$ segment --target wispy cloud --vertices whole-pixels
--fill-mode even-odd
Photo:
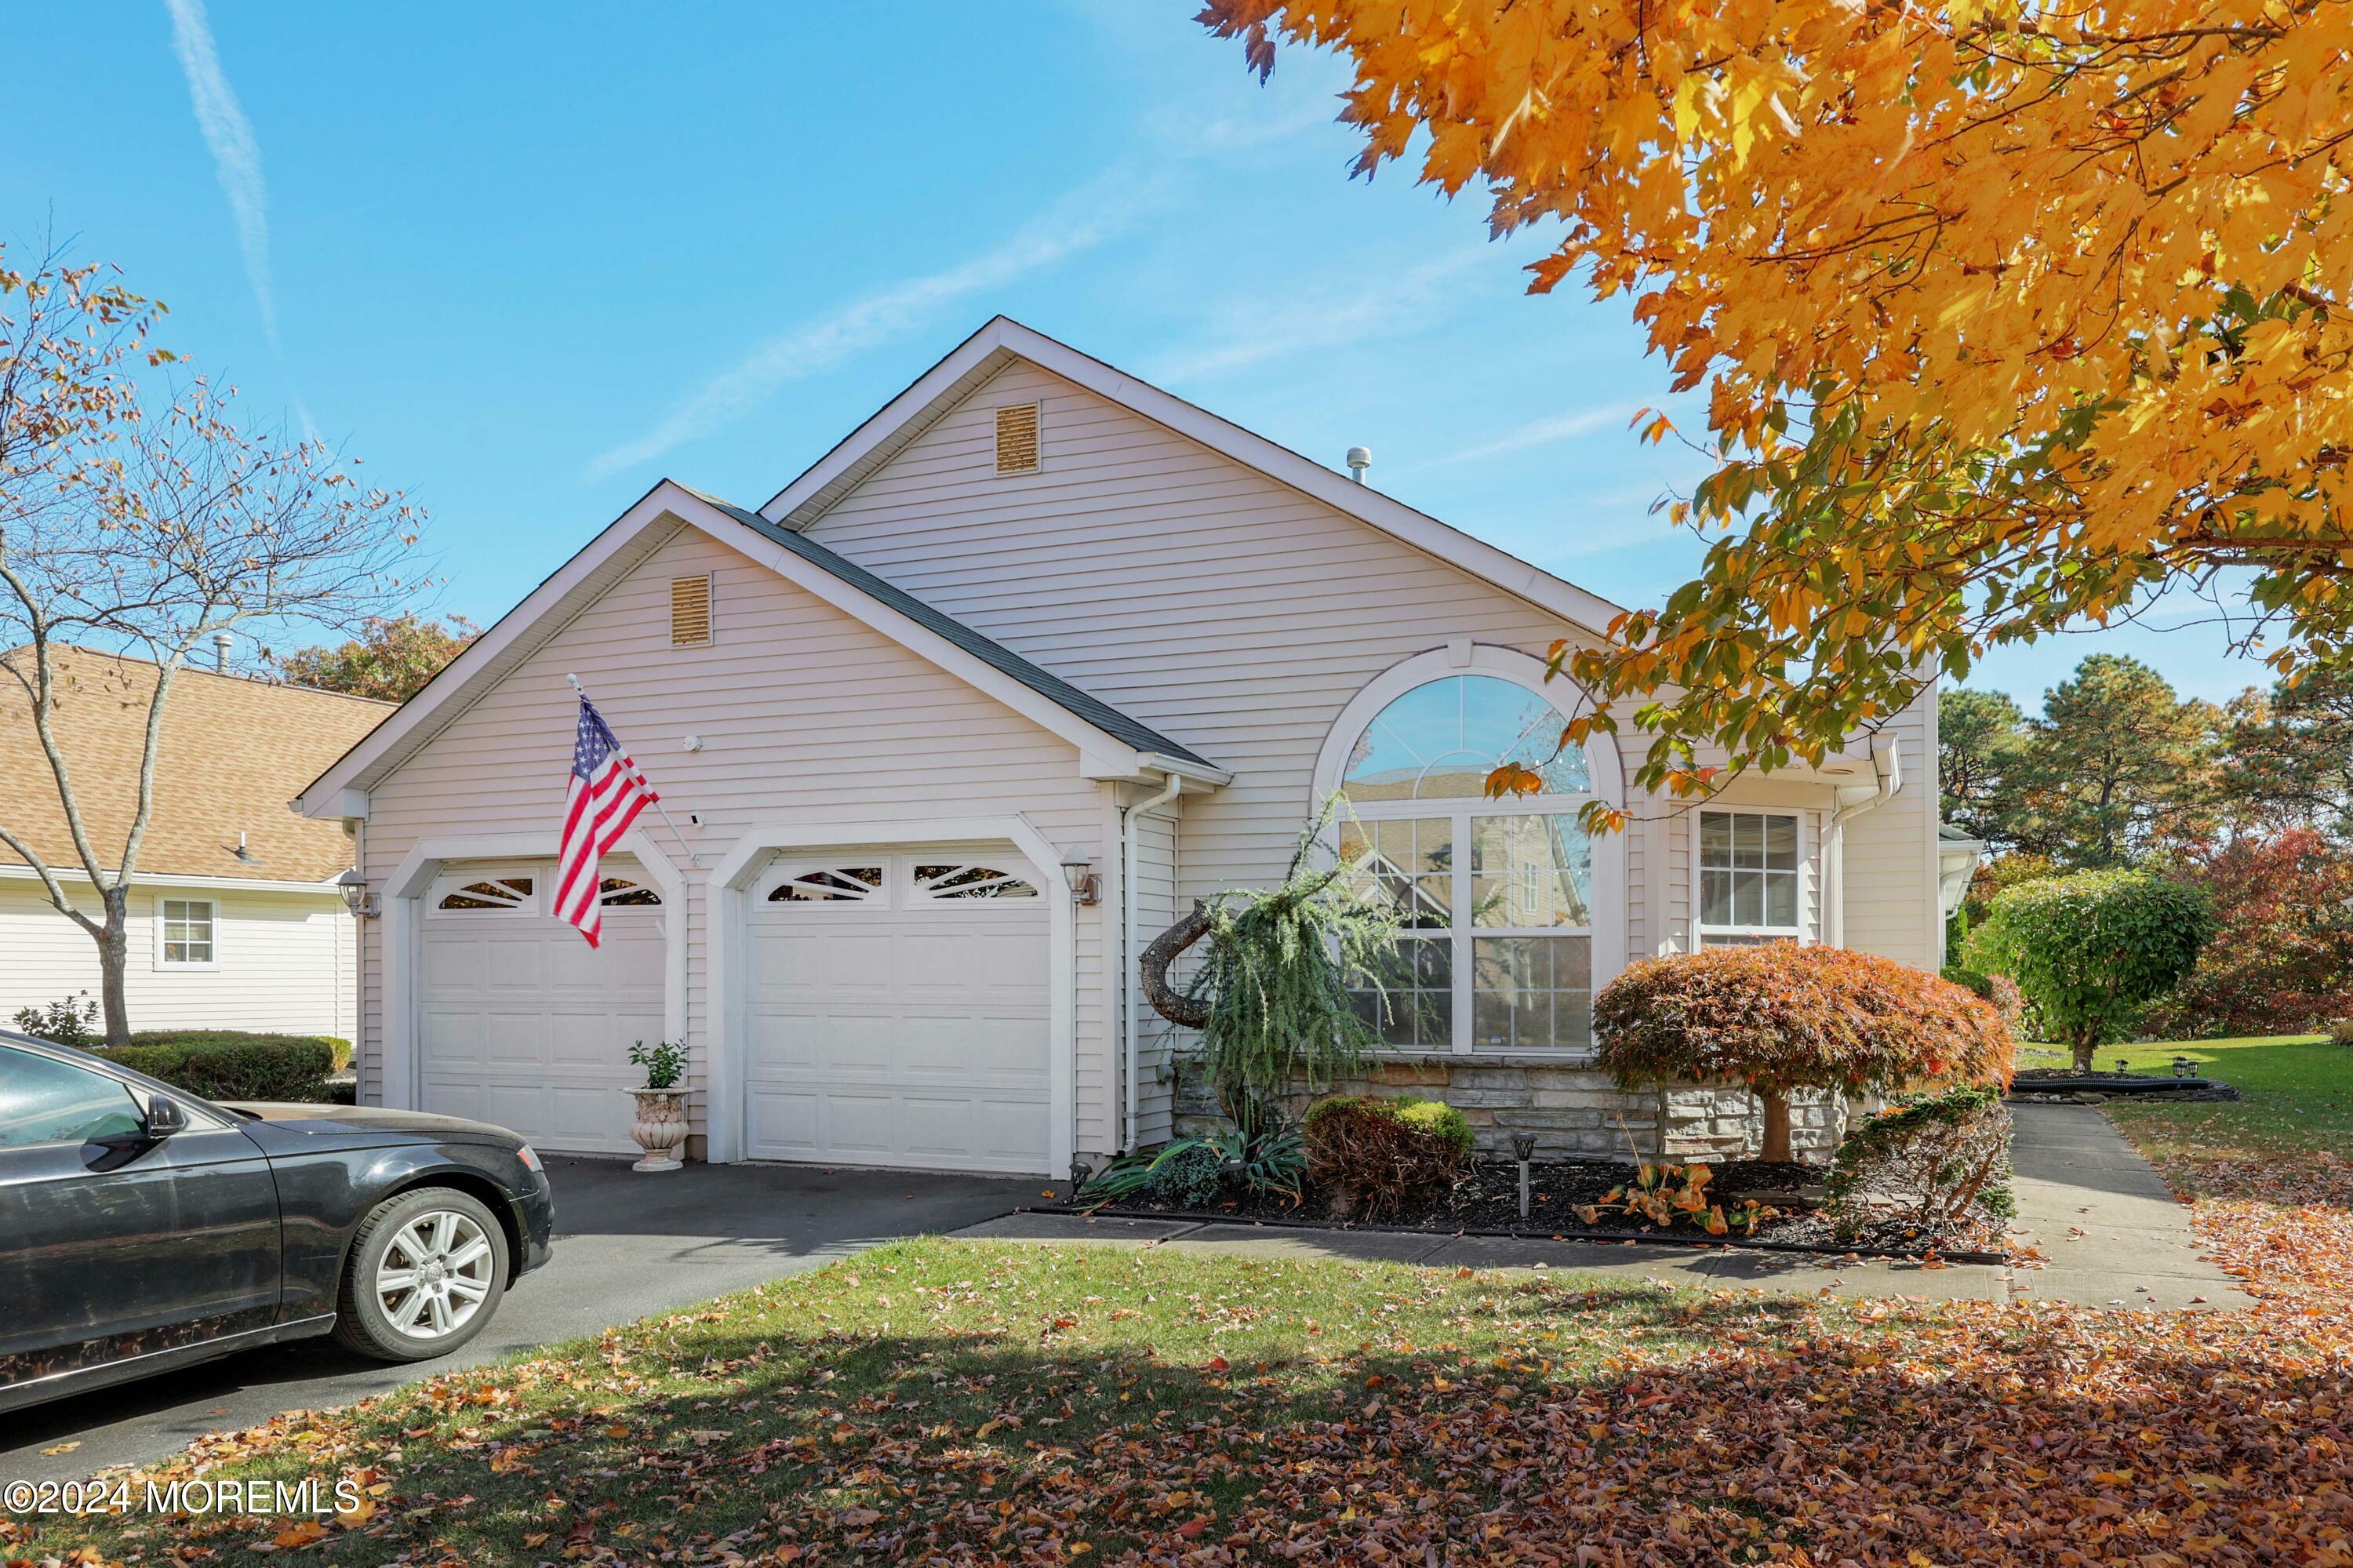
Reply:
[[[947,304],[1006,284],[1111,239],[1127,228],[1158,199],[1158,186],[1116,169],[1062,196],[997,247],[951,268],[875,291],[771,338],[725,371],[647,433],[609,449],[590,461],[586,473],[593,481],[652,460],[723,426],[788,383],[818,374],[859,353],[908,334]]]
[[[273,346],[279,342],[269,265],[266,191],[259,152],[252,130],[220,65],[203,0],[164,0],[172,20],[174,48],[189,87],[198,127],[215,160],[217,177],[229,204],[248,273],[266,332]]]
[[[1436,467],[1483,460],[1552,443],[1577,439],[1605,429],[1626,428],[1643,405],[1628,402],[1594,407],[1530,422],[1482,443],[1434,458],[1422,466]]]
[[[1199,381],[1292,355],[1434,327],[1452,312],[1452,280],[1473,266],[1495,266],[1494,254],[1482,247],[1461,250],[1362,285],[1353,281],[1283,298],[1262,297],[1244,312],[1228,314],[1206,341],[1162,355],[1152,364],[1152,379],[1166,382]]]

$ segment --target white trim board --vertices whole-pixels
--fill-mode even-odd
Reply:
[[[232,891],[326,895],[343,902],[339,884],[333,879],[315,882],[277,879],[243,878],[138,873],[130,879],[132,889],[188,888],[213,892]],[[0,864],[0,879],[40,883],[39,874],[32,867],[17,864]],[[85,870],[59,866],[51,868],[60,883],[84,886],[94,885]]]
[[[1050,1153],[1054,1171],[1068,1168],[1076,1143],[1077,1088],[1076,913],[1064,887],[1059,849],[1023,816],[844,821],[828,813],[810,812],[761,821],[744,831],[706,877],[706,1015],[710,1022],[704,1054],[706,1159],[716,1164],[743,1159],[743,1019],[734,991],[746,961],[742,947],[748,891],[776,852],[861,845],[913,846],[1010,841],[1028,862],[1050,906]]]
[[[796,530],[807,529],[873,471],[1007,364],[1018,358],[1032,364],[1330,506],[1601,638],[1621,608],[1341,473],[1000,314],[993,318],[760,508],[762,515]]]

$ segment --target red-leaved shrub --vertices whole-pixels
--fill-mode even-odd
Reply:
[[[2012,1040],[1997,1009],[1962,987],[1886,959],[1842,948],[1778,944],[1713,949],[1635,962],[1595,998],[1594,1022],[1601,1065],[1629,1086],[1662,1081],[1727,1082],[1747,1086],[1766,1102],[1766,1159],[1788,1159],[1787,1094],[1809,1086],[1853,1093],[1932,1085],[2008,1084],[2012,1065]]]
[[[2143,1013],[2142,1031],[2165,1038],[2291,1033],[2316,1030],[2353,1012],[2353,925],[2346,903],[2353,895],[2353,854],[2310,829],[2290,829],[2263,841],[2242,837],[2179,868],[2179,875],[2208,892],[2217,928],[2189,973]]]

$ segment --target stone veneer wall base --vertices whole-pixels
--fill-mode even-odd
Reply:
[[[1622,1089],[1606,1074],[1572,1061],[1482,1055],[1388,1055],[1370,1061],[1360,1074],[1334,1085],[1335,1094],[1414,1096],[1445,1101],[1463,1113],[1483,1155],[1508,1155],[1513,1132],[1535,1133],[1539,1158],[1576,1157],[1717,1161],[1753,1158],[1762,1145],[1761,1108],[1755,1096],[1739,1086],[1677,1085],[1636,1090]],[[1799,1160],[1826,1164],[1852,1118],[1865,1108],[1831,1091],[1801,1090],[1791,1097],[1792,1147]],[[1179,1073],[1174,1122],[1179,1137],[1208,1132],[1223,1121],[1197,1068],[1188,1065]],[[1301,1092],[1293,1108],[1301,1111],[1316,1097]]]

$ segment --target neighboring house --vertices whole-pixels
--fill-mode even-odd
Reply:
[[[630,1042],[683,1038],[691,1048],[694,1151],[706,1157],[1037,1172],[1166,1139],[1184,1111],[1165,1030],[1134,984],[1136,953],[1195,896],[1278,879],[1322,797],[1345,789],[1368,876],[1411,910],[1418,981],[1383,1078],[1440,1086],[1493,1139],[1534,1127],[1548,1149],[1721,1148],[1746,1136],[1745,1097],[1620,1095],[1589,1067],[1591,992],[1637,955],[1780,938],[1847,944],[1933,968],[1941,938],[1934,693],[1822,767],[1741,779],[1702,808],[1626,798],[1627,760],[1607,737],[1551,766],[1547,795],[1490,802],[1480,785],[1500,758],[1546,749],[1577,692],[1543,671],[1554,640],[1597,641],[1615,609],[1576,586],[1003,317],[991,322],[757,511],[660,482],[302,794],[309,815],[354,821],[378,916],[364,923],[363,1097],[494,1118],[554,1149],[625,1151]],[[684,842],[648,812],[609,867],[603,950],[548,917],[545,899],[575,715],[566,673],[576,673],[664,797]],[[1634,809],[1630,829],[1588,842],[1575,814],[1594,795]]]
[[[288,803],[310,779],[394,711],[385,704],[183,667],[167,695],[155,771],[153,811],[133,875],[125,991],[132,1028],[219,1028],[308,1033],[355,1039],[357,1009],[354,923],[335,882],[353,863],[353,842],[339,822],[310,821],[290,811]],[[73,778],[82,817],[104,867],[117,866],[134,807],[154,664],[90,650],[57,651],[58,695],[52,726]],[[31,866],[0,845],[0,1027],[21,1009],[100,991],[99,958],[93,939],[53,906]],[[0,819],[53,869],[79,906],[96,914],[99,901],[71,842],[51,771],[38,747],[28,703],[12,678],[0,677]]]

